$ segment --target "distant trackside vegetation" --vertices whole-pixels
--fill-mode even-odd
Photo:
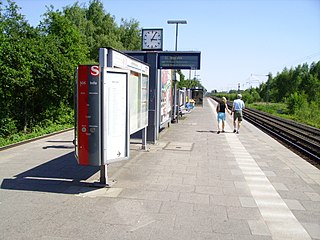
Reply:
[[[300,122],[315,127],[320,128],[320,61],[314,62],[309,66],[306,63],[290,69],[285,68],[281,73],[278,73],[274,78],[270,73],[266,83],[263,83],[258,87],[240,91],[247,106]],[[217,93],[216,91],[212,91],[209,95],[214,95],[220,97],[224,96],[231,100],[235,100],[238,90],[232,90],[227,93]]]

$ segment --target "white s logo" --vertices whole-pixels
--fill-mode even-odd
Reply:
[[[100,71],[99,70],[99,66],[92,66],[90,70],[91,70],[90,73],[92,76],[99,76]]]

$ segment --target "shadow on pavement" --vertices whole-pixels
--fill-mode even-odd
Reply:
[[[212,131],[206,130],[197,130],[197,132],[202,133],[217,133],[217,130],[214,131],[210,130]],[[221,132],[223,131],[219,132],[222,134],[227,133],[234,133],[230,131]]]
[[[75,194],[95,190],[91,183],[83,182],[99,171],[100,167],[90,166],[82,166],[78,165],[73,152],[71,152],[33,168],[17,175],[12,178],[3,180],[1,186],[2,189],[18,190],[48,192],[56,193]]]
[[[204,133],[216,133],[217,131],[203,130],[197,130],[197,132]]]
[[[43,149],[53,148],[60,149],[74,149],[74,146],[60,145],[61,146],[50,145],[48,146],[44,146]]]

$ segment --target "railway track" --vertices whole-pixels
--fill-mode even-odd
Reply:
[[[309,126],[302,124],[276,116],[254,109],[247,108],[243,111],[244,119],[251,123],[281,142],[285,143],[288,147],[293,148],[299,152],[303,156],[314,161],[318,164],[320,164],[320,129]],[[229,102],[227,107],[231,108],[233,104]],[[212,98],[217,101],[217,98]]]

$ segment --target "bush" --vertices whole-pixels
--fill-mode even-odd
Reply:
[[[308,111],[308,107],[307,96],[303,93],[299,94],[296,92],[291,94],[290,94],[288,98],[286,99],[287,107],[288,110],[290,114],[296,114],[300,109],[300,111],[304,109],[306,111]]]
[[[14,125],[14,121],[10,119],[2,119],[2,123],[7,122],[0,130],[0,147],[33,138],[43,135],[74,127],[73,126],[74,120],[74,114],[72,109],[65,106],[61,104],[60,108],[54,109],[54,108],[50,111],[44,113],[48,118],[43,120],[39,123],[31,128],[30,127],[26,133],[22,132],[18,132]]]
[[[6,137],[17,132],[16,123],[13,119],[9,118],[2,118],[0,121],[0,137]]]
[[[243,94],[243,98],[242,98],[245,103],[248,104],[253,103],[254,102],[254,98],[250,93],[244,92]]]

